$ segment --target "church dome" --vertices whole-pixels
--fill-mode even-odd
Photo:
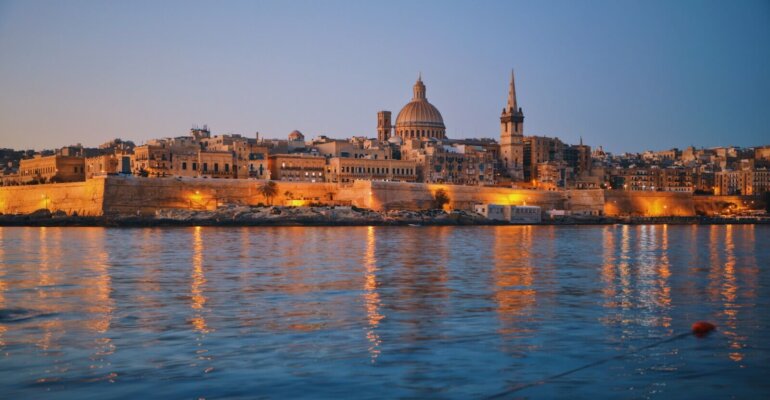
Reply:
[[[428,137],[445,138],[445,127],[443,119],[438,109],[429,102],[426,97],[426,90],[425,86],[419,77],[413,88],[414,95],[412,100],[401,109],[396,119],[396,134],[403,138],[417,138]]]
[[[430,127],[445,128],[443,119],[438,109],[426,100],[421,101],[412,101],[403,107],[397,117],[396,126],[425,126]]]
[[[291,141],[304,141],[304,136],[300,131],[296,130],[293,130],[288,136],[288,140]]]

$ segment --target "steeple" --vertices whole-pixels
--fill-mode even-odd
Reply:
[[[418,76],[418,80],[417,81],[413,87],[413,101],[418,100],[425,100],[426,98],[426,88],[421,79],[421,71]]]
[[[514,113],[518,111],[515,87],[514,72],[512,68],[511,74],[511,78],[510,82],[508,100],[507,104],[507,108],[508,112]]]

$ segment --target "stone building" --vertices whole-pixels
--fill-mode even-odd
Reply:
[[[576,176],[580,177],[584,177],[590,174],[592,167],[591,147],[583,144],[581,136],[580,144],[576,145],[569,145],[564,148],[564,159],[570,167],[572,167]]]
[[[315,156],[303,154],[278,154],[276,155],[270,155],[268,159],[268,163],[271,179],[276,180],[292,181],[321,182],[325,181],[326,157]]]
[[[320,155],[327,158],[339,157],[346,158],[365,158],[377,160],[386,160],[392,158],[392,152],[387,142],[380,144],[368,139],[355,137],[348,140],[334,139],[323,137],[318,141],[314,141],[311,146]]]
[[[386,141],[390,138],[392,130],[391,115],[391,111],[380,111],[377,115],[377,139],[382,142]]]
[[[198,154],[199,176],[213,178],[235,178],[235,170],[233,167],[235,158],[232,151],[226,151],[208,150],[206,151],[200,151]]]
[[[85,158],[85,178],[90,179],[96,176],[101,176],[121,172],[122,156],[113,153],[111,154],[106,154],[98,156]]]
[[[522,108],[518,106],[516,96],[514,75],[512,70],[507,105],[503,110],[500,119],[501,124],[500,145],[500,162],[505,169],[513,181],[522,181],[524,177],[523,133],[524,129],[523,123],[524,119]]]
[[[171,152],[165,140],[150,140],[147,144],[135,147],[132,159],[132,173],[136,175],[154,177],[162,177],[171,175]]]
[[[481,146],[466,145],[453,143],[449,140],[440,140],[432,138],[423,140],[413,139],[405,141],[401,148],[401,159],[413,161],[417,163],[417,181],[428,183],[441,183],[465,185],[493,185],[495,181],[495,160],[494,155]]]
[[[770,172],[766,169],[748,169],[735,171],[728,170],[715,173],[714,194],[719,195],[760,195],[766,192],[770,192]]]
[[[523,179],[528,182],[540,180],[538,170],[538,166],[542,163],[546,163],[550,161],[562,161],[565,146],[559,138],[554,138],[538,136],[528,136],[523,138]]]
[[[329,159],[326,168],[326,181],[334,183],[351,183],[356,180],[370,180],[393,181],[414,182],[417,180],[416,163],[412,161],[385,159],[375,159],[334,157]]]
[[[19,184],[40,183],[53,183],[83,181],[85,180],[85,167],[84,158],[80,157],[55,155],[49,156],[43,156],[37,155],[33,158],[20,160],[18,179]]]

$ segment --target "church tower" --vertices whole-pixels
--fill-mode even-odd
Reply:
[[[391,111],[381,111],[377,113],[377,127],[378,141],[384,142],[388,140],[391,134],[392,129],[391,120]]]
[[[521,181],[524,179],[523,168],[523,126],[524,116],[522,110],[517,104],[514,75],[512,70],[507,105],[503,110],[500,118],[501,124],[500,156],[503,164],[513,181]]]

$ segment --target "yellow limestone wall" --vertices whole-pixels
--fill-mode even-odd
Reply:
[[[546,209],[564,209],[565,201],[565,193],[492,187],[486,187],[396,182],[382,182],[356,181],[352,186],[340,188],[338,199],[348,201],[357,206],[377,210],[406,209],[416,210],[429,208],[433,199],[434,193],[439,189],[444,189],[450,200],[447,208],[456,209],[472,210],[475,204],[489,204],[538,205]]]
[[[337,188],[335,184],[276,181],[277,195],[271,199],[264,198],[258,191],[258,187],[266,181],[260,180],[183,178],[162,178],[108,177],[105,192],[105,214],[153,214],[157,209],[172,208],[214,210],[218,205],[229,204],[254,205],[260,204],[289,205],[306,205],[310,203],[318,203],[331,204],[335,201]]]
[[[656,192],[607,190],[604,194],[605,200],[604,210],[606,215],[611,216],[650,216],[654,217],[661,216],[695,216],[695,211],[692,193],[666,192]]]
[[[704,196],[693,196],[695,210],[698,215],[716,215],[729,212],[741,211],[748,209],[758,210],[766,207],[764,199],[760,196],[715,196],[708,195]]]
[[[0,213],[7,214],[25,214],[46,208],[52,211],[63,211],[69,214],[77,213],[82,216],[95,216],[102,215],[104,195],[104,178],[80,182],[6,187],[0,188]]]
[[[306,205],[310,203],[337,204],[348,204],[376,210],[409,209],[416,210],[430,207],[435,191],[443,188],[450,198],[449,209],[471,210],[475,204],[493,204],[538,205],[545,209],[566,209],[574,211],[601,211],[610,216],[639,215],[662,216],[691,216],[696,214],[713,215],[723,209],[725,204],[731,202],[751,208],[760,208],[764,206],[759,198],[731,196],[693,196],[688,193],[585,190],[560,192],[521,190],[505,188],[390,182],[357,181],[350,187],[327,183],[309,183],[276,181],[277,193],[270,203],[277,205]],[[146,178],[109,176],[81,182],[22,186],[0,187],[0,214],[24,214],[47,208],[51,210],[86,216],[121,213],[150,215],[159,209],[167,208],[204,209],[213,210],[219,205],[231,203],[247,205],[268,204],[268,200],[258,193],[258,188],[264,181],[252,180],[185,178]]]

